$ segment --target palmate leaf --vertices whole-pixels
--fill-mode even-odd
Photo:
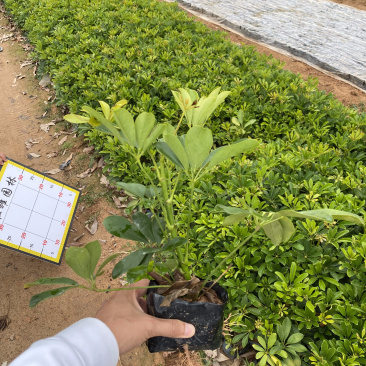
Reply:
[[[365,225],[364,220],[359,216],[355,214],[344,211],[337,210],[331,209],[319,209],[315,210],[303,211],[298,211],[288,210],[280,211],[279,214],[289,217],[302,218],[306,219],[319,220],[331,222],[335,220],[342,220],[356,223],[363,226]]]
[[[147,243],[149,242],[147,238],[141,233],[137,226],[125,218],[121,216],[110,216],[106,218],[103,222],[103,224],[107,231],[113,235],[122,238],[135,241]]]
[[[158,223],[156,218],[151,219],[145,214],[141,212],[137,212],[132,216],[132,220],[133,222],[143,235],[151,242],[155,244],[160,244],[162,239],[163,235],[162,231]]]
[[[123,108],[124,109],[120,109],[113,112],[114,117],[118,127],[119,127],[125,140],[127,141],[130,146],[135,147],[136,145],[136,136],[135,125],[133,117],[130,112]]]
[[[85,245],[84,248],[89,252],[90,258],[90,270],[91,274],[94,274],[95,269],[100,258],[101,254],[101,246],[98,240],[96,240]]]
[[[142,264],[147,260],[147,261],[151,258],[152,254],[147,252],[145,249],[140,249],[136,251],[135,251],[128,255],[116,264],[112,272],[112,278],[114,279],[120,276],[128,271],[133,268],[137,267]]]
[[[181,166],[187,171],[189,168],[189,162],[187,154],[185,148],[182,143],[180,139],[175,135],[171,134],[167,134],[164,136],[164,140],[170,149],[172,151],[179,161]],[[170,158],[169,156],[166,157]]]
[[[103,124],[106,129],[122,143],[124,143],[122,136],[112,123],[108,120],[101,114],[96,111],[92,108],[88,106],[83,106],[82,110],[86,112],[92,117],[94,118],[102,124]]]
[[[212,151],[206,159],[203,164],[208,169],[210,169],[224,161],[229,159],[242,153],[248,152],[256,148],[259,144],[258,140],[248,139],[242,140],[229,145],[221,147]]]
[[[159,152],[165,156],[178,167],[185,169],[183,165],[177,156],[174,152],[165,141],[160,140],[160,141],[157,142],[156,147]]]
[[[90,118],[88,117],[82,116],[75,114],[68,114],[63,117],[64,119],[65,120],[71,123],[78,124],[90,123],[89,122]]]
[[[195,126],[190,129],[186,135],[185,142],[185,149],[188,159],[190,167],[194,170],[196,170],[200,168],[207,157],[211,149],[213,144],[213,140],[212,133],[210,129],[201,127],[199,126]]]
[[[91,270],[91,256],[89,251],[85,248],[70,247],[66,252],[65,258],[66,262],[71,269],[78,275],[83,278],[89,280],[93,273]]]
[[[141,198],[144,198],[146,193],[147,187],[139,183],[131,183],[117,182],[116,184],[118,188],[121,188],[125,190],[125,191],[133,196]]]

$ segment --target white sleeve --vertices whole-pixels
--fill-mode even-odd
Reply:
[[[119,358],[119,349],[117,341],[109,328],[104,323],[97,319],[93,318],[86,318],[79,321],[52,337],[38,341],[31,345],[28,349],[12,362],[9,366],[116,366]]]

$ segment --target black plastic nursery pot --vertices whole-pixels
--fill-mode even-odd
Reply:
[[[227,291],[216,283],[212,288],[222,302],[222,305],[206,302],[190,302],[180,299],[176,299],[168,306],[161,307],[160,305],[164,298],[164,296],[157,294],[155,289],[149,289],[147,293],[147,313],[158,318],[169,319],[177,319],[194,325],[196,329],[195,335],[191,338],[185,339],[162,337],[155,337],[148,339],[147,344],[148,348],[151,353],[157,352],[182,350],[184,345],[188,345],[189,350],[213,350],[220,347],[222,340],[222,331],[223,327],[224,311],[228,298]],[[213,282],[205,284],[207,288],[211,286]],[[149,285],[155,285],[156,283],[152,281]]]

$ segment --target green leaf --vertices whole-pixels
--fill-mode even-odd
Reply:
[[[282,227],[282,233],[283,239],[282,237],[282,242],[285,243],[290,239],[295,232],[296,230],[290,219],[289,220],[286,216],[285,218],[281,218],[279,221]]]
[[[239,214],[244,213],[248,214],[249,211],[241,208],[229,206],[226,206],[224,205],[219,204],[215,206],[215,210],[220,212],[224,212],[230,214]]]
[[[237,142],[233,144],[221,147],[212,151],[202,165],[205,166],[207,163],[207,169],[210,169],[224,161],[229,159],[242,153],[248,152],[256,148],[259,144],[258,140],[249,139],[245,139]]]
[[[182,163],[177,156],[173,151],[168,145],[166,142],[159,140],[156,145],[157,150],[162,154],[168,158],[170,160],[177,166],[183,169],[184,169],[184,167]]]
[[[260,361],[258,365],[261,366],[265,366],[267,363],[267,358],[268,358],[267,354],[264,354]]]
[[[109,120],[110,118],[110,114],[111,110],[109,105],[103,101],[99,101],[99,103],[102,109],[103,113],[105,117],[105,118]]]
[[[190,129],[186,135],[185,142],[185,149],[190,165],[193,170],[196,170],[200,168],[207,157],[211,149],[213,144],[213,140],[212,133],[210,129],[201,127],[199,126],[195,126]]]
[[[324,281],[325,280],[330,283],[338,287],[339,286],[339,282],[332,278],[328,277],[324,277]]]
[[[122,188],[123,189],[130,195],[141,198],[144,198],[147,189],[148,188],[143,185],[138,183],[131,183],[117,182],[116,185],[118,188]]]
[[[96,277],[100,276],[102,273],[102,271],[107,264],[118,257],[120,255],[117,253],[115,254],[113,254],[105,259],[99,267],[96,273]]]
[[[275,344],[277,337],[276,333],[272,333],[269,337],[267,341],[267,343],[268,349],[273,348],[271,347]]]
[[[164,124],[158,124],[152,131],[143,144],[143,145],[139,147],[143,150],[140,151],[143,153],[154,143],[155,143],[162,133],[166,127]]]
[[[125,139],[129,144],[130,146],[135,147],[136,145],[136,138],[135,125],[133,117],[130,112],[129,112],[124,108],[123,108],[113,112],[114,117],[118,127],[120,128],[123,135]]]
[[[247,209],[247,213],[244,213],[232,215],[229,216],[224,219],[223,224],[225,226],[230,226],[235,225],[242,221],[252,213],[248,210]]]
[[[165,227],[165,223],[164,219],[158,217],[154,215],[152,219],[152,230],[154,239],[153,242],[157,244],[161,244],[163,237],[164,234],[161,228],[161,226],[164,231]],[[159,224],[160,221],[160,226]]]
[[[56,284],[73,285],[78,285],[78,283],[74,280],[69,278],[63,277],[59,277],[55,278],[42,278],[38,279],[35,281],[30,283],[26,283],[24,286],[25,289],[35,286],[42,285],[52,285]]]
[[[93,273],[90,266],[91,264],[91,259],[89,251],[85,248],[70,247],[66,252],[65,258],[66,262],[71,269],[78,275],[85,279],[90,280]]]
[[[140,249],[134,252],[133,252],[125,257],[114,266],[112,273],[112,278],[114,279],[120,276],[128,271],[133,268],[138,266],[144,261],[146,254],[143,249]]]
[[[256,344],[252,344],[252,347],[259,352],[262,352],[266,349],[264,348],[263,348],[260,346]]]
[[[297,352],[304,352],[308,351],[306,347],[298,343],[296,344],[292,344],[287,346],[287,349],[290,350]]]
[[[342,220],[356,223],[360,225],[364,226],[365,224],[364,220],[359,216],[355,214],[344,211],[337,210],[331,209],[323,209],[319,210],[313,210],[316,211],[321,211],[327,214],[329,214],[336,220]]]
[[[313,303],[312,305],[311,301],[307,301],[306,303],[306,307],[312,312],[315,313],[315,309]]]
[[[189,170],[189,162],[186,151],[181,141],[176,135],[171,134],[167,134],[163,137],[168,146],[178,159],[185,170]]]
[[[284,342],[286,342],[285,341],[289,335],[291,330],[291,320],[287,317],[286,317],[283,322],[282,325],[277,326],[277,332],[281,341]]]
[[[277,220],[263,226],[262,227],[265,233],[272,242],[275,245],[280,245],[283,239],[283,231],[281,223]]]
[[[96,240],[85,245],[84,248],[87,249],[90,255],[90,270],[91,274],[93,274],[95,270],[97,264],[100,258],[101,254],[101,246],[98,240]]]
[[[286,343],[288,344],[292,344],[299,343],[304,337],[305,336],[301,333],[295,333],[291,335],[288,339]]]
[[[294,281],[296,273],[297,267],[296,262],[292,262],[291,264],[290,271],[290,282],[292,283]]]
[[[148,243],[148,240],[140,231],[135,225],[125,218],[120,216],[108,216],[103,222],[104,226],[108,232],[117,237],[126,239],[141,242]]]
[[[61,287],[59,288],[46,291],[33,296],[32,297],[30,301],[29,306],[32,308],[42,301],[48,299],[58,296],[62,295],[64,293],[68,290],[77,287],[75,286],[64,286],[66,287]]]
[[[88,117],[82,116],[75,114],[68,114],[63,117],[64,119],[65,120],[71,123],[78,124],[82,124],[89,123],[90,118]]]
[[[187,242],[187,239],[181,237],[178,237],[171,239],[165,244],[161,250],[162,251],[171,251],[183,245]]]
[[[104,125],[113,135],[114,136],[122,143],[124,142],[121,135],[111,122],[107,120],[104,116],[99,113],[92,108],[88,106],[83,106],[82,110],[86,112],[91,116]]]
[[[264,339],[260,336],[258,336],[258,339],[257,339],[261,346],[265,349],[267,348],[266,345],[266,343]]]
[[[143,278],[147,278],[148,264],[144,264],[133,268],[127,271],[127,275],[126,278],[129,283],[132,283],[137,281]]]
[[[155,117],[153,113],[142,112],[136,119],[135,124],[135,129],[137,145],[138,148],[143,148],[149,135],[153,128],[155,123]]]
[[[152,223],[149,217],[145,214],[141,212],[137,212],[132,216],[132,220],[138,229],[149,241],[154,242],[155,238],[153,231],[152,224]],[[159,227],[155,228],[161,232],[161,230]]]

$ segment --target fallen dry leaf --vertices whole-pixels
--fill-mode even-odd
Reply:
[[[95,161],[91,169],[91,173],[95,171],[98,167],[98,163]]]
[[[109,181],[103,174],[100,180],[100,184],[102,184],[108,186],[109,186]]]
[[[93,146],[89,146],[91,147],[84,148],[83,151],[85,153],[92,153],[90,152],[94,151],[95,147]]]
[[[65,143],[68,137],[69,136],[64,136],[58,143],[59,147],[60,146],[64,143]]]
[[[82,179],[90,176],[91,174],[91,170],[90,168],[88,169],[82,173],[77,175],[77,178],[81,178]]]
[[[121,208],[121,206],[122,208],[121,203],[117,197],[113,196],[112,197],[112,198],[114,202],[117,207],[117,208]]]
[[[61,170],[57,168],[56,168],[54,169],[53,169],[49,171],[44,172],[45,174],[54,175],[60,172]]]
[[[25,143],[27,149],[29,149],[35,144],[37,144],[41,142],[39,141],[43,138],[38,138],[34,139],[28,139]]]
[[[53,152],[49,153],[46,155],[48,159],[49,158],[56,157],[57,156],[57,152]]]
[[[86,225],[85,227],[89,232],[90,234],[94,235],[96,232],[98,228],[98,224],[97,219],[94,219],[94,221],[90,228]]]
[[[41,155],[39,154],[33,153],[29,153],[28,156],[29,159],[32,159],[41,157]]]
[[[20,66],[20,70],[21,69],[26,66],[29,66],[33,64],[33,62],[29,60],[24,61]]]
[[[50,122],[46,124],[40,124],[40,129],[45,132],[48,133],[50,128],[50,126],[54,126],[55,124],[54,122]]]
[[[100,159],[97,164],[98,169],[99,168],[102,168],[104,164],[104,158],[103,157],[101,158]]]
[[[82,234],[74,238],[73,241],[76,242],[86,234],[84,233],[82,233]]]

